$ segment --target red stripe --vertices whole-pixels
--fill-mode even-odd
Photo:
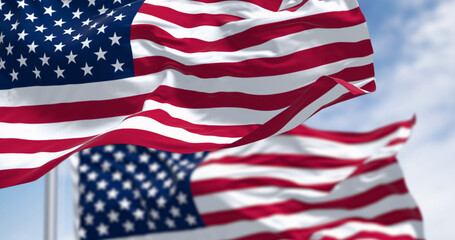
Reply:
[[[271,11],[278,11],[281,4],[281,1],[269,0],[240,0],[238,1],[246,2],[257,5],[258,6]],[[191,0],[193,1],[205,3],[215,3],[227,1],[232,1],[230,0]]]
[[[243,18],[236,16],[224,14],[208,14],[204,13],[194,14],[183,13],[167,7],[155,5],[144,3],[138,12],[151,15],[186,28],[192,28],[200,26],[221,26],[225,24],[230,22],[243,20]]]
[[[256,220],[278,214],[283,215],[287,215],[300,213],[311,210],[344,209],[348,209],[350,210],[360,208],[374,203],[391,195],[404,194],[408,192],[403,179],[395,182],[378,186],[360,194],[341,199],[319,203],[307,203],[296,200],[289,200],[274,204],[262,205],[257,205],[252,207],[242,208],[225,211],[221,211],[213,213],[205,214],[201,216],[205,224],[209,226],[232,223],[238,221]]]
[[[261,44],[273,39],[311,29],[320,28],[341,28],[350,27],[366,22],[359,8],[347,11],[333,12],[325,13],[288,20],[279,22],[275,22],[252,27],[242,32],[231,35],[215,41],[208,41],[192,38],[176,38],[164,30],[157,26],[148,24],[139,24],[131,26],[131,40],[140,39],[149,40],[161,45],[189,53],[201,52],[222,51],[232,52]]]
[[[279,240],[283,239],[304,240],[308,240],[315,233],[322,230],[327,229],[333,228],[351,222],[372,223],[381,225],[388,226],[408,221],[414,220],[418,221],[422,221],[422,219],[419,211],[416,207],[415,209],[404,209],[393,211],[371,219],[355,218],[348,218],[317,226],[309,228],[303,229],[290,229],[286,231],[280,232],[264,232],[242,237],[236,240]]]
[[[340,181],[331,183],[308,185],[298,184],[294,182],[285,180],[265,177],[255,177],[253,178],[232,179],[228,178],[214,178],[206,180],[194,181],[191,182],[191,187],[193,196],[198,196],[216,193],[226,191],[272,186],[290,188],[304,188],[330,192]],[[358,169],[352,174],[348,178],[378,170],[389,166],[397,162],[394,157],[368,163],[364,165],[360,165]],[[249,164],[245,162],[244,164]]]
[[[363,232],[354,235],[348,238],[338,239],[340,238],[328,237],[324,237],[320,239],[323,240],[349,240],[368,239],[372,239],[391,240],[415,240],[415,238],[411,236],[407,235],[399,235],[393,236],[383,233],[377,232],[361,231]]]
[[[198,165],[200,167],[213,164],[236,164],[257,165],[264,166],[285,167],[300,168],[323,169],[331,169],[343,167],[356,166],[362,163],[365,159],[338,159],[324,157],[320,156],[304,155],[296,155],[276,153],[272,154],[266,154],[256,153],[251,155],[245,156],[227,156],[220,159],[212,160],[204,162]]]
[[[311,84],[291,91],[276,94],[260,95],[256,95],[237,92],[219,92],[211,93],[199,92],[191,90],[180,89],[163,85],[159,86],[148,98],[148,99],[163,103],[168,103],[175,106],[190,108],[205,108],[228,107],[237,107],[258,110],[276,110],[285,108],[292,104],[297,98],[308,90],[311,86]],[[372,63],[364,66],[344,69],[338,73],[331,75],[339,77],[348,82],[366,79],[373,77],[374,72]]]
[[[405,121],[394,123],[369,132],[358,133],[352,132],[347,132],[327,131],[314,129],[303,125],[299,125],[299,126],[283,134],[290,135],[311,137],[315,137],[329,140],[334,141],[346,143],[359,143],[372,142],[391,134],[401,128],[412,128],[416,121],[415,116],[412,119]]]
[[[58,122],[105,118],[130,115],[140,111],[146,98],[147,94],[128,97],[106,100],[89,101],[65,103],[51,104],[31,106],[5,107],[0,107],[0,122],[9,123],[54,123]]]
[[[166,69],[175,69],[186,75],[193,75],[202,78],[215,78],[227,76],[238,77],[255,77],[279,75],[291,73],[313,68],[346,59],[370,56],[373,52],[370,40],[365,40],[355,43],[335,43],[297,52],[282,57],[266,58],[250,59],[239,62],[201,64],[197,65],[185,65],[172,59],[161,56],[154,56],[134,59],[135,74],[138,76],[150,74],[162,71]]]

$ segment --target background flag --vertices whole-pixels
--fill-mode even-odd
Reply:
[[[206,153],[178,154],[129,145],[111,145],[89,149],[82,152],[78,161],[74,161],[77,207],[77,228],[80,239],[114,238],[119,239],[269,239],[423,239],[422,217],[418,208],[408,191],[395,155],[408,138],[414,120],[394,124],[366,133],[331,132],[317,130],[301,126],[287,133],[244,146]]]
[[[163,0],[143,1],[114,0],[110,1],[56,1],[8,1],[0,2],[0,188],[37,179],[73,153],[88,147],[118,143],[134,144],[175,152],[196,152],[246,144],[293,128],[324,107],[374,90],[372,57],[373,53],[365,21],[356,0],[260,1]]]

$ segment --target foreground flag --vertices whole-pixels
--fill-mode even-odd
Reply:
[[[84,150],[74,162],[77,210],[76,214],[78,235],[82,239],[114,238],[119,239],[154,239],[158,240],[181,239],[336,239],[423,239],[422,218],[417,205],[409,194],[395,156],[409,136],[414,120],[390,125],[368,133],[349,133],[320,131],[301,126],[287,133],[244,146],[212,152],[182,155],[129,145],[111,145]]]
[[[175,152],[197,152],[250,143],[293,128],[324,107],[374,90],[372,57],[373,53],[365,21],[356,0],[260,1],[152,0],[143,2],[122,0],[104,1],[46,1],[12,1],[0,2],[0,188],[36,179],[73,153],[88,147],[118,143],[134,144]]]

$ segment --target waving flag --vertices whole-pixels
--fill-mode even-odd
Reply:
[[[321,131],[301,126],[287,133],[244,146],[206,153],[188,154],[183,155],[128,145],[97,147],[83,151],[74,165],[78,210],[76,214],[78,234],[81,239],[155,239],[159,240],[178,239],[303,239],[424,239],[421,214],[415,202],[409,194],[395,156],[409,136],[414,120],[393,124],[368,133],[350,133]]]
[[[356,0],[260,1],[157,0],[143,1],[114,0],[110,1],[56,1],[7,1],[0,2],[0,188],[37,179],[74,152],[90,147],[116,143],[136,144],[174,152],[197,152],[247,144],[293,128],[324,107],[374,90],[372,57],[373,53],[365,21]]]

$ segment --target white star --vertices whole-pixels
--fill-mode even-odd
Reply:
[[[151,181],[146,181],[148,182],[144,182],[141,186],[142,189],[149,189],[152,185]]]
[[[102,51],[101,47],[100,47],[98,52],[95,52],[93,53],[97,55],[97,60],[98,62],[101,58],[102,59],[106,60],[105,55],[107,52],[108,51]]]
[[[177,172],[177,176],[178,180],[184,180],[185,176],[186,176],[185,172],[181,171],[178,173]]]
[[[113,15],[115,12],[116,11],[112,10],[106,15],[110,17],[113,16]]]
[[[0,1],[0,10],[2,10],[2,8],[5,3],[1,2],[1,0]]]
[[[18,59],[16,60],[19,61],[20,65],[20,67],[24,65],[27,66],[26,62],[27,58],[24,58],[22,55],[21,53],[21,57]]]
[[[102,223],[100,223],[96,229],[97,229],[99,236],[108,235],[108,226]]]
[[[137,209],[133,212],[133,215],[136,221],[143,220],[144,220],[144,216],[145,212],[139,208]]]
[[[21,0],[23,1],[18,1],[18,5],[20,5],[17,7],[20,7],[24,8],[26,8],[24,7],[29,5],[25,3],[25,0]]]
[[[91,6],[91,5],[95,6],[95,0],[87,0],[89,1],[89,5],[87,6]]]
[[[126,232],[130,232],[134,231],[134,224],[128,220],[122,225],[124,227],[125,231]]]
[[[121,0],[113,0],[115,1],[112,3],[116,3],[117,2],[121,4]]]
[[[34,13],[30,14],[26,13],[27,16],[26,19],[32,21],[30,22],[35,22],[33,21],[39,18],[37,17],[36,16],[35,18]]]
[[[171,156],[171,158],[177,160],[181,158],[182,156],[182,154],[178,153],[172,153]]]
[[[156,172],[160,167],[160,165],[158,163],[154,162],[154,163],[149,165],[149,171],[152,172]]]
[[[54,52],[58,51],[62,51],[62,48],[67,45],[63,44],[62,43],[61,41],[59,44],[53,46],[55,46],[55,51]]]
[[[116,44],[120,45],[119,40],[119,39],[123,37],[119,36],[117,36],[117,35],[115,32],[114,35],[111,37],[108,38],[111,39],[112,43],[111,42],[111,46],[115,44]]]
[[[139,154],[139,162],[142,163],[148,163],[149,159],[150,159],[150,155],[144,152],[144,154],[143,152],[140,156]]]
[[[128,144],[127,146],[126,146],[129,152],[132,153],[136,153],[137,151],[137,149],[135,145]],[[101,47],[100,50],[101,52]]]
[[[98,182],[97,183],[97,190],[105,190],[108,184],[108,182],[103,179],[104,180],[102,180]]]
[[[55,12],[57,12],[51,8],[53,7],[51,6],[47,8],[45,6],[44,8],[45,10],[44,14],[48,14],[49,16],[53,16],[51,15]]]
[[[109,220],[111,223],[114,222],[118,222],[119,220],[119,213],[115,212],[117,211],[112,210],[108,213],[107,217],[108,215]]]
[[[108,198],[109,199],[116,199],[119,193],[115,188],[113,188],[107,192]]]
[[[117,15],[115,18],[114,22],[117,21],[122,21],[125,16],[126,18],[126,15],[120,14],[121,15]]]
[[[117,60],[119,59],[117,59],[115,64],[110,64],[115,68],[114,72],[117,72],[118,70],[123,71],[122,67],[124,64],[125,63],[121,63]]]
[[[88,212],[84,219],[86,225],[90,226],[93,225],[94,221],[94,216],[89,213]]]
[[[169,228],[175,228],[175,226],[176,228],[175,223],[172,219],[166,218],[165,223]]]
[[[160,219],[160,217],[159,212],[154,209],[151,209],[150,214],[154,220],[156,220]]]
[[[151,197],[155,197],[158,191],[154,186],[153,189],[152,187],[149,191],[148,189],[148,195],[146,196]]]
[[[97,22],[93,23],[90,27],[90,29],[95,28],[96,27],[98,23]]]
[[[19,21],[18,23],[17,19],[15,23],[10,26],[12,26],[11,30],[17,30],[17,28],[19,24]]]
[[[166,202],[166,199],[162,196],[156,200],[156,202],[159,208],[164,208],[166,204],[167,200]]]
[[[58,66],[56,70],[53,71],[57,74],[57,78],[61,77],[64,78],[63,72],[66,71],[64,69],[60,69],[59,66]]]
[[[170,210],[171,215],[175,218],[180,217],[180,209],[174,206],[172,206]]]
[[[83,23],[82,26],[89,25],[92,20],[90,20],[89,18],[87,19],[86,20],[81,23]]]
[[[76,31],[71,28],[68,29],[66,29],[64,30],[64,34],[66,34],[71,35],[72,33],[72,32]]]
[[[118,151],[113,154],[113,155],[116,162],[122,162],[125,156],[125,155],[122,151]]]
[[[187,195],[182,192],[179,192],[179,193],[176,198],[180,205],[186,204],[187,202]]]
[[[141,172],[141,173],[135,175],[135,179],[139,181],[140,182],[144,181],[146,177],[144,173]]]
[[[122,181],[122,186],[124,190],[128,189],[132,189],[132,182],[128,180],[127,180],[123,182]]]
[[[93,171],[88,174],[87,175],[88,180],[91,181],[95,181],[98,176],[99,175],[95,172]]]
[[[91,158],[91,162],[94,163],[99,163],[101,158],[102,158],[102,155],[99,153],[95,153],[89,158]]]
[[[70,8],[69,4],[70,4],[72,0],[62,0],[62,4],[63,4],[62,8],[66,7]]]
[[[86,189],[86,186],[84,184],[80,184],[79,189],[80,194],[84,194]]]
[[[55,24],[53,25],[56,26],[62,27],[63,25],[63,24],[67,23],[65,22],[61,19],[57,21],[54,20]]]
[[[88,66],[87,62],[85,65],[85,67],[81,68],[84,72],[84,77],[87,73],[88,74],[92,75],[91,71],[93,67],[94,66]]]
[[[162,170],[164,171],[162,171],[157,174],[157,178],[158,180],[162,180],[166,178],[167,174],[166,171]]]
[[[150,221],[147,221],[147,225],[150,230],[156,230],[156,226],[154,222]]]
[[[46,65],[44,64],[49,65],[48,59],[49,61],[50,57],[47,57],[45,52],[43,55],[44,56],[39,59],[42,61],[42,66]]]
[[[94,200],[94,196],[95,196],[93,192],[88,192],[85,196],[86,203],[87,202],[92,202]]]
[[[104,12],[105,14],[108,9],[104,7],[104,4],[101,9],[98,10],[100,15],[104,14]]]
[[[40,71],[35,67],[35,69],[36,70],[32,71],[35,75],[35,79],[40,78],[41,79],[40,75]]]
[[[82,43],[82,49],[86,47],[89,48],[91,47],[89,45],[92,40],[89,40],[87,37],[86,40],[80,43]]]
[[[71,50],[70,53],[70,54],[65,56],[67,59],[68,57],[68,64],[72,63],[70,62],[76,63],[75,59],[77,55],[78,54],[73,54]],[[95,156],[94,154],[92,157]]]
[[[136,169],[136,165],[131,162],[127,164],[125,168],[127,172],[134,173]]]
[[[130,209],[130,205],[131,203],[128,199],[124,197],[120,202],[119,200],[120,209],[123,209],[128,211]]]
[[[80,228],[78,231],[78,235],[81,239],[85,239],[86,237],[86,230],[84,228]]]
[[[79,35],[73,36],[73,40],[71,41],[78,40],[79,40],[82,35],[81,34],[77,34]]]
[[[101,165],[102,170],[103,172],[107,172],[110,171],[111,165],[111,163],[110,162],[105,160]]]
[[[56,37],[56,35],[55,37],[52,33],[51,35],[45,36],[45,41],[49,41],[52,42],[54,37],[55,39]]]
[[[84,12],[79,11],[79,7],[76,12],[72,12],[73,16],[72,19],[76,18],[80,19],[80,15]]]
[[[102,33],[100,32],[105,33],[105,29],[108,27],[103,24],[102,26],[97,29],[98,33],[96,34],[98,34]]]
[[[0,69],[6,69],[5,66],[6,61],[4,61],[0,56]]]
[[[79,167],[79,172],[81,173],[85,173],[89,170],[89,166],[86,164],[84,164]]]
[[[104,146],[104,151],[107,152],[113,152],[115,148],[115,146],[113,145],[108,145]]]
[[[185,219],[185,220],[188,224],[189,226],[196,225],[197,223],[196,217],[192,216],[193,215],[188,214],[186,218]]]
[[[14,68],[10,74],[12,77],[12,81],[18,80],[18,72],[15,72]]]
[[[13,54],[12,51],[12,49],[15,47],[11,45],[11,44],[10,42],[7,48],[6,46],[7,54],[7,55],[12,54]]]
[[[171,187],[173,182],[172,179],[170,179],[170,178],[166,180],[163,185],[164,188],[168,188]]]
[[[15,14],[10,13],[12,12],[10,11],[6,14],[4,14],[5,18],[4,21],[8,20],[9,22],[11,19],[11,17]]]
[[[133,192],[133,198],[136,199],[140,198],[141,195],[139,190],[137,189],[136,188]]]
[[[34,41],[32,43],[27,45],[29,48],[29,53],[33,51],[35,54],[36,52],[35,51],[36,47],[38,47],[38,45],[36,45]]]
[[[95,209],[95,212],[100,212],[104,211],[105,204],[102,200],[98,200],[94,205]]]
[[[25,40],[25,37],[29,34],[24,31],[26,30],[24,30],[20,33],[18,33],[18,40]]]
[[[121,172],[117,171],[112,174],[112,178],[114,181],[119,180],[117,181],[121,181],[122,176]]]
[[[45,26],[43,25],[39,26],[36,26],[36,28],[35,32],[37,32],[38,31],[43,33],[44,30],[48,28],[43,27]]]
[[[160,152],[158,155],[158,157],[162,160],[168,159],[167,158],[167,154],[164,152]]]

